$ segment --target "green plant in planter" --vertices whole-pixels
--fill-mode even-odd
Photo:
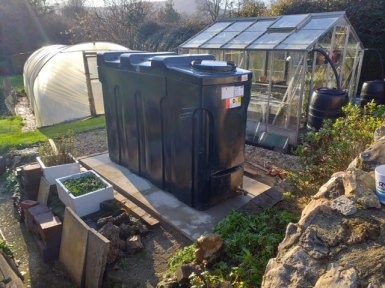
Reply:
[[[75,139],[75,135],[73,131],[69,130],[68,132],[55,140],[55,142],[51,139],[47,142],[39,146],[39,153],[40,157],[44,163],[47,167],[65,164],[71,163],[75,162],[74,161],[73,157],[76,157]]]
[[[101,179],[90,173],[89,173],[78,178],[65,180],[63,184],[70,192],[70,193],[76,197],[86,194],[90,192],[98,190],[104,188],[108,187],[107,186]]]

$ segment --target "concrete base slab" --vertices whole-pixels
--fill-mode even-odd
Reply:
[[[201,235],[211,233],[214,226],[233,210],[237,210],[266,191],[270,190],[271,187],[247,177],[244,177],[244,183],[243,188],[247,193],[239,195],[221,203],[205,211],[198,211],[188,206],[180,201],[170,193],[164,191],[156,187],[146,180],[136,175],[131,173],[125,168],[118,165],[110,160],[107,153],[88,157],[83,157],[79,160],[84,166],[97,172],[111,183],[117,191],[149,213],[173,226],[188,238],[194,241]]]

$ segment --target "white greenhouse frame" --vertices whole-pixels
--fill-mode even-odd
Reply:
[[[235,62],[240,68],[251,70],[253,75],[252,93],[248,111],[247,140],[256,143],[262,133],[268,133],[286,138],[289,144],[297,145],[301,133],[306,131],[306,125],[308,110],[308,104],[313,91],[322,87],[336,87],[335,77],[330,65],[321,54],[312,50],[318,48],[325,50],[334,63],[338,72],[341,87],[347,91],[351,101],[355,102],[363,57],[364,48],[357,35],[343,11],[337,12],[291,15],[271,17],[244,18],[219,20],[179,46],[179,53],[202,54],[214,54],[218,60]]]

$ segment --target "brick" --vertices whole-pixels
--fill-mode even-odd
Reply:
[[[50,212],[50,211],[47,206],[39,204],[25,210],[26,211],[25,216],[25,223],[29,231],[32,232],[36,231],[36,228],[34,223],[34,219],[37,215],[45,213]]]
[[[20,205],[22,209],[24,209],[25,210],[30,208],[39,204],[37,201],[31,200],[26,200],[22,201]]]
[[[42,240],[46,242],[51,240],[52,239],[61,239],[62,223],[58,217],[52,215],[49,217],[43,218],[42,216],[45,214],[40,214],[39,216],[38,214],[37,224],[39,233]]]

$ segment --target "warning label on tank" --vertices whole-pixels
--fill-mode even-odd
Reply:
[[[241,106],[242,97],[240,96],[236,97],[226,99],[226,109],[229,109],[239,107]]]
[[[244,87],[243,85],[241,86],[230,86],[222,87],[221,96],[222,99],[226,99],[238,97],[243,97],[244,95]]]

